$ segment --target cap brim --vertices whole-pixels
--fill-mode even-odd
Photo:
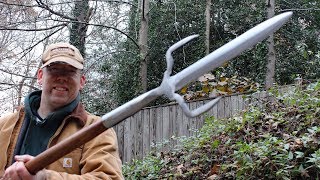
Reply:
[[[75,60],[71,58],[65,57],[56,57],[58,58],[53,58],[48,61],[41,66],[41,68],[42,68],[52,63],[57,62],[63,62],[68,64],[78,69],[83,69],[83,64],[82,64]]]

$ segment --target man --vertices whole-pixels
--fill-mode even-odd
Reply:
[[[38,72],[37,77],[38,83],[42,86],[42,90],[33,92],[25,98],[25,107],[19,108],[17,112],[0,119],[0,175],[1,179],[55,179],[123,179],[121,169],[121,161],[119,157],[116,135],[113,129],[109,129],[87,143],[68,154],[39,172],[35,175],[30,174],[27,170],[24,164],[25,163],[48,148],[56,144],[82,128],[91,124],[99,119],[99,118],[86,112],[80,101],[80,92],[83,88],[85,84],[85,77],[82,72],[84,60],[78,49],[71,45],[66,43],[59,43],[48,46],[42,57],[42,65]]]

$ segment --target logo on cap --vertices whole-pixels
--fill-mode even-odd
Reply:
[[[61,55],[66,54],[64,55],[71,56],[75,56],[75,54],[74,50],[68,47],[56,47],[58,48],[53,48],[51,51],[50,56],[53,57],[59,55],[57,56]]]

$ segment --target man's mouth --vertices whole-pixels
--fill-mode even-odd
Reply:
[[[60,91],[67,91],[67,88],[59,87],[54,87],[55,90]]]

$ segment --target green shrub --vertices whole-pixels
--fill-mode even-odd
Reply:
[[[282,93],[275,89],[269,92],[270,96],[265,100],[261,100],[261,104],[257,107],[257,102],[250,106],[239,115],[228,119],[216,119],[213,117],[209,117],[205,120],[205,124],[197,134],[189,138],[180,138],[180,145],[167,152],[162,152],[157,154],[153,153],[143,159],[123,166],[124,176],[128,179],[207,179],[208,177],[218,179],[319,179],[320,171],[320,81],[301,88],[289,89]]]

